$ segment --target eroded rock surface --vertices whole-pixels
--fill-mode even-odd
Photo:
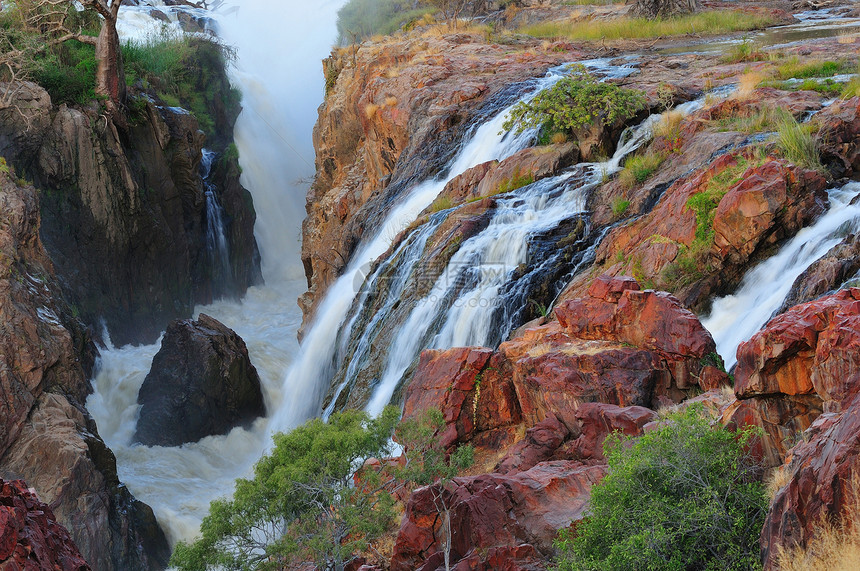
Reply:
[[[51,265],[39,238],[39,210],[37,190],[30,186],[19,186],[6,174],[0,173],[0,340],[0,394],[3,402],[0,417],[0,478],[26,480],[44,502],[50,505],[59,523],[67,528],[86,560],[95,570],[146,570],[165,567],[171,550],[149,507],[136,500],[117,478],[115,458],[98,435],[97,427],[82,405],[87,397],[95,350],[81,325],[64,302]]]
[[[50,507],[39,500],[37,496],[29,490],[26,484],[20,480],[8,482],[0,479],[0,568],[5,570],[22,569],[37,571],[90,571],[90,567],[81,555],[67,530],[58,523]]]

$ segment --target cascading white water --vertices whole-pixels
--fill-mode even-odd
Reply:
[[[401,202],[388,215],[376,235],[362,246],[339,278],[329,288],[302,343],[300,355],[286,376],[284,383],[284,404],[272,417],[271,425],[274,430],[289,430],[318,412],[335,367],[338,339],[349,338],[351,322],[343,329],[348,312],[360,291],[365,269],[388,250],[394,238],[416,218],[439,194],[450,180],[474,166],[493,159],[501,160],[524,148],[534,136],[534,132],[525,132],[515,136],[503,132],[502,125],[511,106],[477,128],[464,145],[442,178],[425,181],[415,186]],[[536,88],[520,99],[527,99],[558,81],[563,76],[564,68],[555,68],[536,84]]]
[[[702,320],[703,325],[712,333],[717,345],[717,350],[724,360],[728,369],[737,363],[736,352],[740,343],[749,339],[766,324],[785,301],[795,280],[809,267],[843,239],[846,235],[860,231],[860,203],[850,204],[852,200],[860,194],[860,183],[852,182],[841,188],[829,191],[831,207],[812,225],[803,229],[784,245],[777,254],[759,264],[747,272],[736,293],[715,300],[710,314]]]
[[[148,16],[153,7],[170,16],[170,30],[179,30],[177,13],[184,10],[200,17],[212,17],[221,38],[237,48],[238,62],[232,80],[243,91],[242,111],[234,131],[243,171],[242,183],[252,194],[257,214],[255,233],[263,261],[265,285],[250,288],[242,302],[220,301],[196,310],[211,315],[236,331],[247,343],[249,354],[260,375],[268,411],[276,411],[283,401],[281,389],[284,374],[298,352],[297,333],[302,317],[296,301],[306,288],[300,256],[300,228],[308,179],[313,173],[312,131],[317,107],[324,96],[324,81],[319,62],[327,56],[336,37],[336,12],[346,0],[332,0],[315,3],[285,0],[228,0],[214,13],[181,6],[164,6],[160,0],[146,0],[145,6],[122,6],[119,29],[124,40],[144,41],[160,33],[164,24]],[[271,440],[268,419],[259,419],[250,430],[236,429],[229,434],[174,448],[130,445],[138,412],[136,397],[160,344],[148,346],[115,348],[110,346],[102,350],[88,406],[98,424],[100,433],[117,456],[119,477],[139,499],[151,505],[172,542],[196,537],[211,500],[231,493],[236,477],[245,476]]]
[[[518,292],[506,289],[516,269],[528,261],[530,238],[558,226],[562,221],[585,211],[585,201],[589,193],[603,178],[619,171],[622,160],[651,138],[652,127],[660,118],[659,114],[648,118],[635,129],[626,133],[612,158],[603,163],[582,163],[557,176],[539,181],[513,192],[510,197],[498,200],[493,217],[486,229],[462,244],[425,298],[417,304],[394,338],[394,345],[388,350],[384,371],[367,406],[368,413],[378,414],[389,402],[407,370],[416,360],[423,349],[429,347],[445,349],[457,346],[487,345],[506,336],[514,325],[508,318],[499,328],[495,311],[505,309],[506,298]],[[702,105],[697,101],[678,107],[678,112],[688,113]],[[436,332],[429,330],[432,324],[442,323]]]
[[[207,247],[212,257],[213,265],[215,269],[216,279],[224,279],[230,276],[230,270],[229,247],[225,233],[224,211],[215,193],[215,187],[209,180],[213,163],[216,157],[215,152],[207,149],[202,149],[201,176],[206,189],[204,193],[206,204],[206,233]]]

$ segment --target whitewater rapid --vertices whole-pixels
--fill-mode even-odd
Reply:
[[[346,0],[334,0],[312,3],[289,0],[232,0],[213,13],[180,6],[164,6],[160,0],[144,0],[141,6],[122,6],[119,29],[124,40],[143,41],[167,32],[178,33],[177,12],[183,10],[209,19],[223,41],[237,48],[237,64],[231,72],[233,82],[243,91],[242,111],[235,128],[235,139],[243,172],[242,183],[252,194],[257,214],[255,234],[261,254],[265,285],[250,288],[242,302],[222,301],[194,310],[209,314],[236,331],[246,341],[251,359],[261,378],[267,409],[271,412],[283,406],[283,377],[300,349],[295,336],[303,318],[295,300],[307,289],[300,257],[301,224],[308,182],[314,174],[312,132],[317,107],[324,97],[324,81],[319,62],[327,56],[336,38],[336,12]],[[226,436],[208,437],[199,442],[171,448],[131,445],[138,411],[137,394],[161,342],[152,345],[133,347],[108,347],[102,350],[93,382],[94,393],[86,402],[103,438],[116,455],[119,476],[137,498],[151,506],[171,542],[194,539],[211,500],[232,493],[235,478],[246,476],[270,443],[269,419],[259,419],[249,430],[236,429]],[[148,14],[154,8],[168,15],[171,23],[165,25]]]
[[[727,370],[737,363],[736,353],[739,345],[749,339],[767,323],[788,297],[794,282],[804,271],[850,234],[860,231],[860,202],[851,203],[860,193],[860,183],[852,182],[842,187],[829,190],[830,208],[814,224],[801,230],[781,248],[778,253],[749,270],[735,293],[715,300],[709,315],[702,319],[703,326],[711,332],[717,345],[717,350],[724,360]]]

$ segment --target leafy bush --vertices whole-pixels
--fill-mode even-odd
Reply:
[[[604,447],[610,469],[606,478],[592,489],[589,516],[572,531],[563,532],[557,542],[559,571],[587,570],[618,571],[748,570],[761,568],[759,536],[767,508],[767,498],[759,477],[760,471],[745,450],[753,434],[751,428],[736,434],[719,425],[713,427],[700,404],[669,416],[659,427],[637,439],[617,435],[608,439]]]
[[[506,131],[515,128],[518,133],[530,128],[538,128],[545,133],[571,131],[595,124],[612,125],[619,121],[629,120],[645,107],[646,101],[643,93],[637,90],[626,89],[610,83],[598,82],[582,65],[572,66],[570,75],[558,81],[554,86],[539,93],[531,100],[518,103],[511,111],[503,126]]]
[[[275,434],[275,449],[256,464],[252,480],[238,479],[233,500],[215,500],[201,526],[202,538],[191,544],[179,543],[171,559],[170,565],[182,570],[202,571],[214,567],[230,570],[245,570],[265,568],[290,568],[291,564],[313,561],[322,568],[342,568],[348,557],[360,550],[389,527],[393,517],[392,500],[382,489],[377,473],[365,470],[361,472],[361,485],[354,485],[353,480],[365,457],[383,457],[389,453],[389,441],[400,411],[389,406],[378,419],[370,419],[364,412],[350,411],[333,414],[327,423],[315,418],[287,434]]]
[[[155,93],[168,106],[183,107],[195,115],[203,131],[211,135],[216,127],[218,112],[229,115],[238,113],[241,93],[221,79],[222,71],[235,54],[231,49],[216,41],[167,32],[163,32],[140,42],[127,42],[122,47],[127,83]]]

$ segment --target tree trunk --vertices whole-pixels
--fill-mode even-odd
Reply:
[[[120,42],[116,26],[116,20],[109,18],[104,18],[100,32],[96,43],[95,54],[97,65],[95,94],[107,97],[108,107],[112,110],[118,110],[124,102],[126,97],[126,87]]]
[[[636,16],[652,18],[661,17],[661,18],[692,13],[697,11],[701,8],[701,4],[700,0],[635,0],[632,2],[631,13]]]

